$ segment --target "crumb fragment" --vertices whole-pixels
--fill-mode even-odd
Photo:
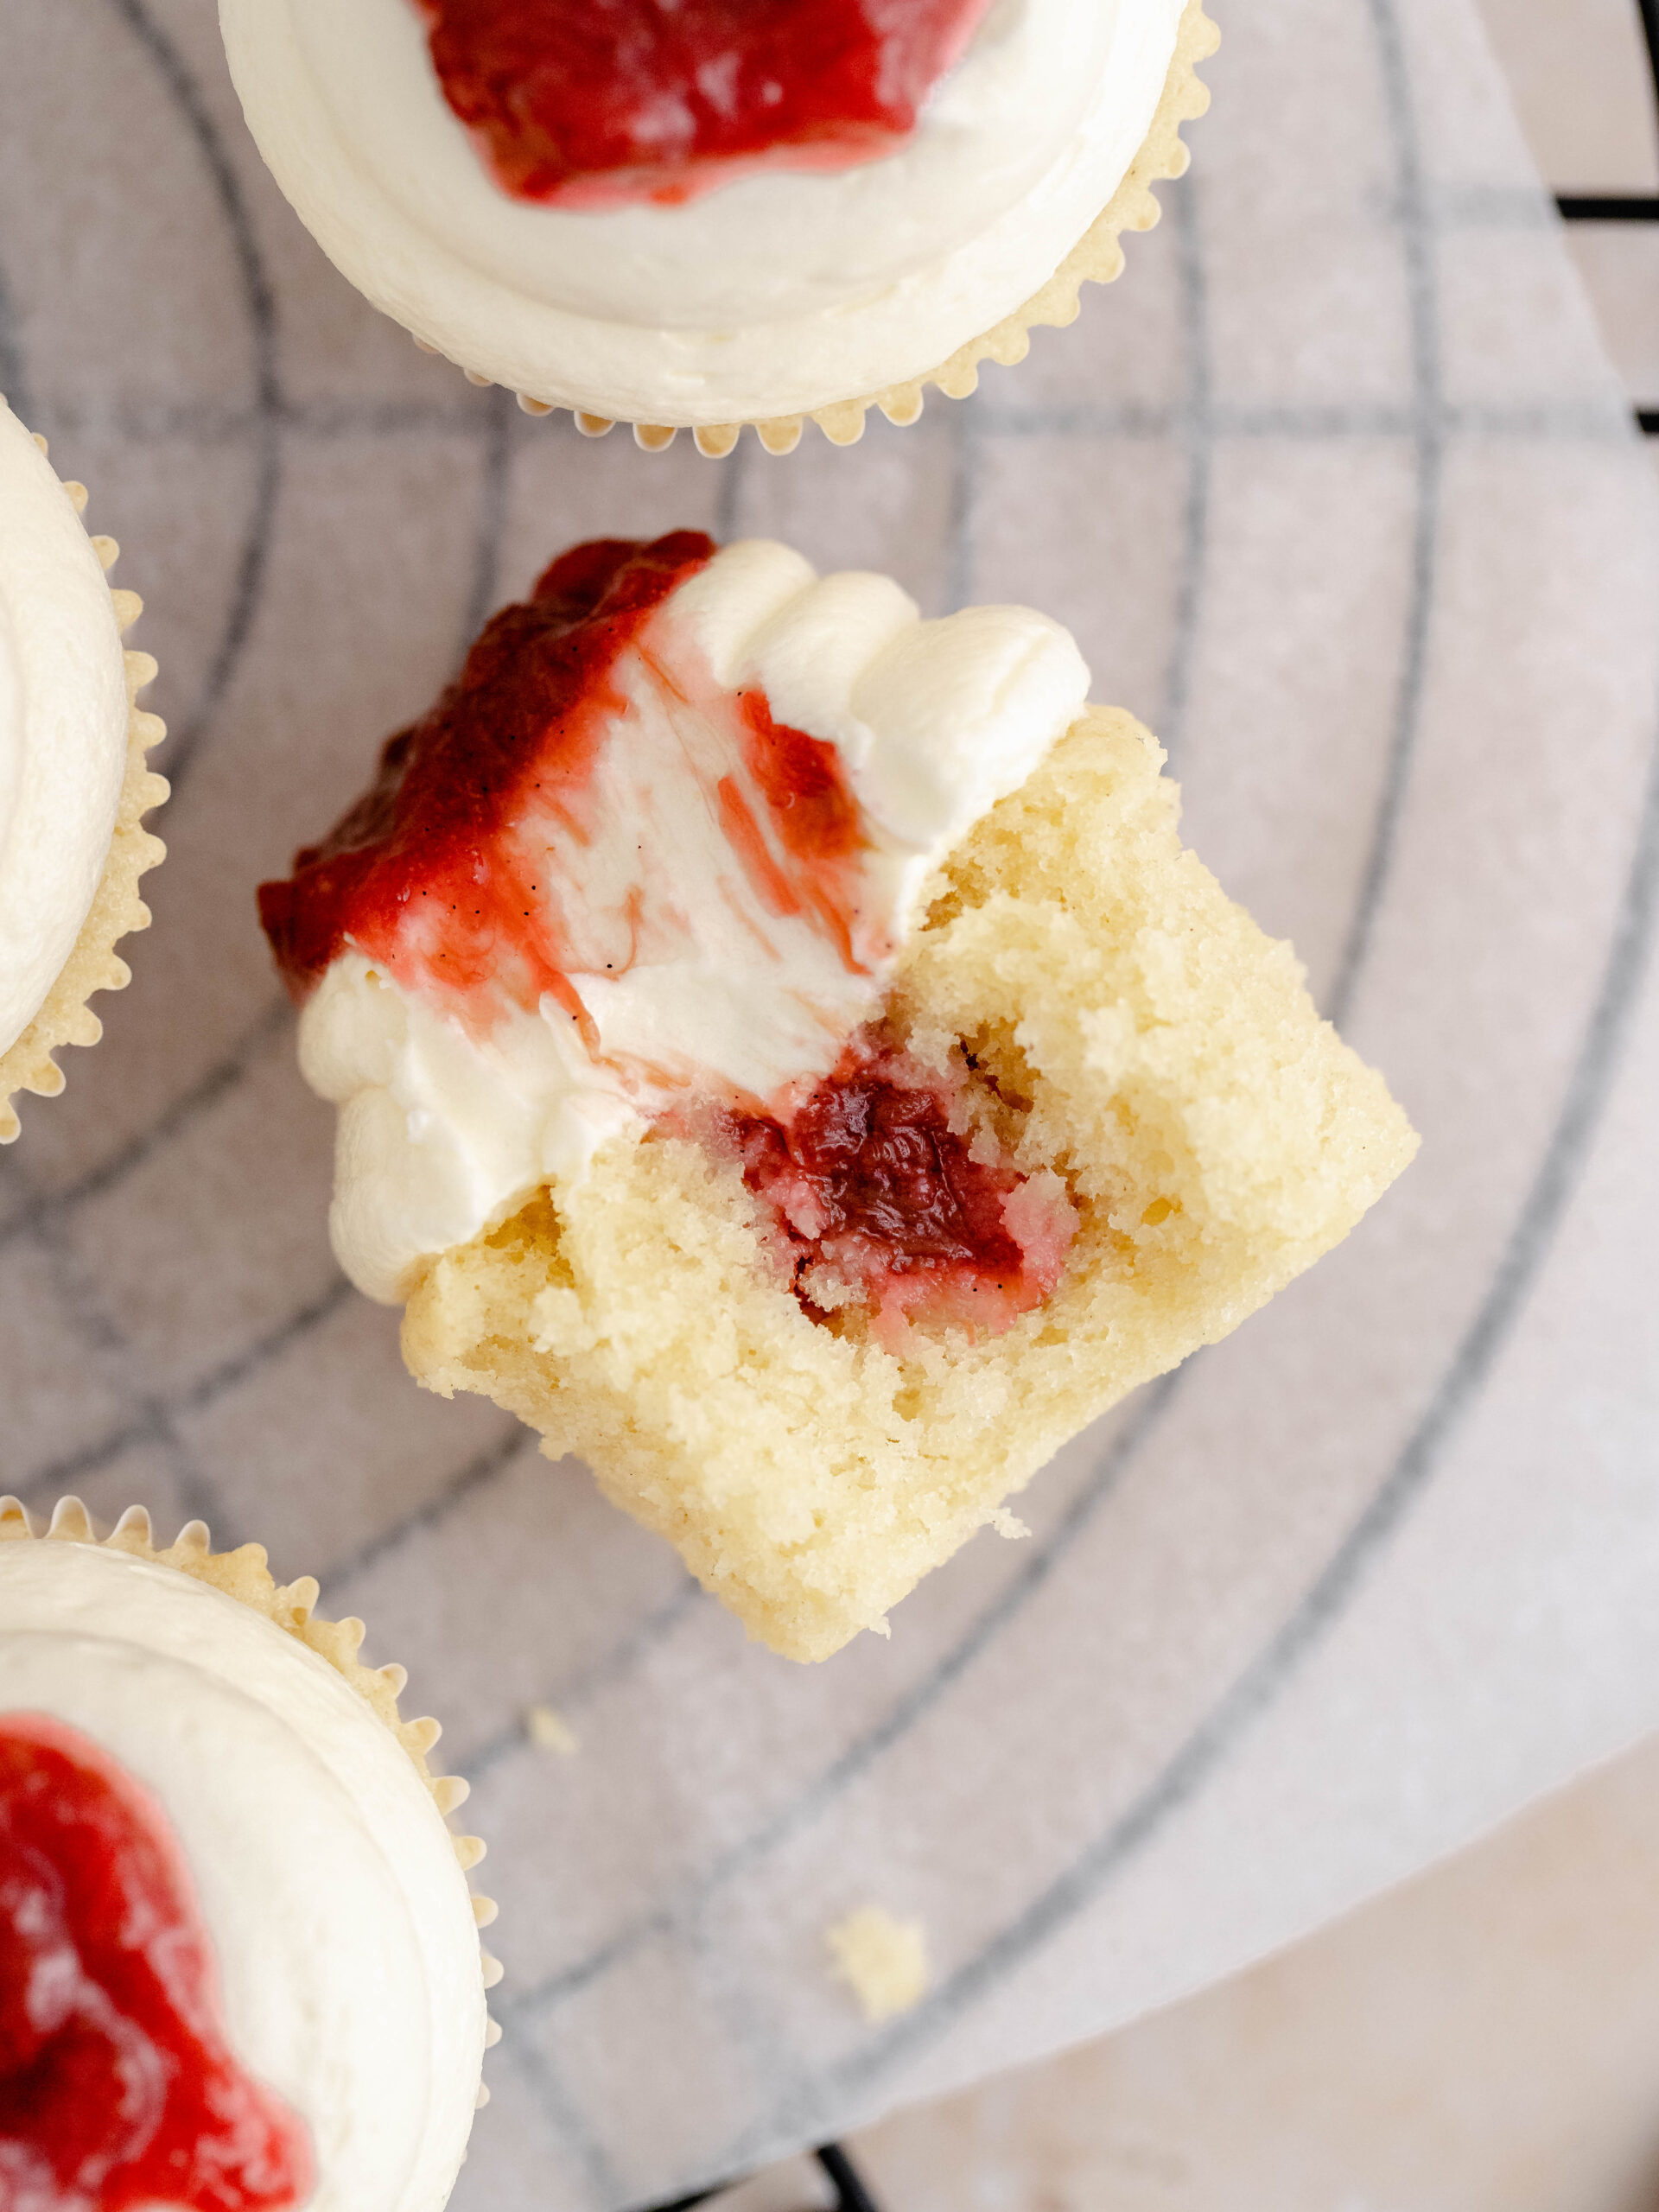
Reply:
[[[988,1524],[998,1536],[1008,1541],[1028,1540],[1033,1533],[1028,1526],[1007,1507],[999,1507],[989,1516]]]
[[[580,1750],[580,1738],[563,1716],[550,1706],[538,1704],[527,1708],[524,1716],[524,1730],[529,1741],[539,1749],[551,1751],[564,1756],[573,1755]]]
[[[910,2010],[921,1999],[930,1984],[925,1930],[919,1921],[901,1921],[880,1906],[868,1905],[858,1909],[828,1930],[826,1939],[835,1958],[835,1974],[852,1988],[868,2019],[876,2023]]]

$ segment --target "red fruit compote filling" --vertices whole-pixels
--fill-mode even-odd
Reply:
[[[897,1346],[911,1320],[937,1320],[995,1333],[1046,1298],[1056,1281],[1076,1223],[1057,1176],[1025,1177],[964,1103],[969,1072],[947,1079],[878,1039],[882,974],[896,951],[865,873],[874,836],[834,745],[775,721],[764,690],[721,687],[671,599],[715,555],[709,538],[683,532],[645,544],[607,540],[574,549],[550,565],[530,601],[492,619],[457,680],[422,721],[389,741],[376,783],[321,843],[297,854],[292,879],[260,887],[261,918],[293,996],[303,1002],[341,955],[359,955],[491,1051],[554,1029],[572,1082],[607,1085],[643,1117],[741,1159],[747,1185],[773,1214],[798,1296],[816,1320],[855,1305]],[[736,989],[753,1074],[737,1074],[685,1006],[709,986],[708,963],[740,956],[749,963]],[[617,992],[625,978],[651,1017],[637,1033]],[[730,1020],[733,993],[712,992],[709,1019]]]
[[[429,23],[432,59],[448,106],[470,130],[496,181],[514,197],[559,206],[601,208],[642,200],[676,204],[758,167],[836,169],[879,157],[908,138],[928,94],[964,50],[989,0],[414,0]]]
[[[997,1334],[1046,1300],[1058,1282],[1077,1222],[1059,1177],[1021,1175],[989,1129],[964,1126],[966,1076],[953,1083],[870,1034],[852,1042],[835,1071],[785,1116],[733,1111],[719,1133],[741,1160],[746,1185],[772,1212],[798,1300],[816,1318],[854,1304],[868,1311],[874,1333],[890,1351],[903,1351],[912,1320],[958,1325],[974,1334]]]
[[[310,2146],[303,2126],[274,2094],[244,2073],[227,2046],[219,2015],[213,1957],[184,1862],[160,1804],[86,1737],[43,1714],[0,1714],[0,2206],[10,2212],[139,2212],[158,2205],[195,2212],[298,2212],[315,2188]]]

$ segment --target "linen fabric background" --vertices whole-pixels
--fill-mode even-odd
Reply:
[[[1659,1719],[1659,1014],[1649,945],[1659,852],[1656,496],[1468,0],[1257,0],[1223,19],[1192,172],[1078,325],[909,430],[720,463],[580,437],[423,356],[335,276],[270,185],[239,123],[207,0],[10,0],[0,18],[0,388],[92,493],[89,523],[124,543],[117,580],[143,592],[175,790],[132,986],[0,1163],[0,1484],[44,1508],[62,1491],[267,1542],[280,1575],[312,1571],[446,1722],[443,1764],[470,1777],[509,1978],[458,2212],[613,2212],[749,2166],[892,2106],[1103,2029],[1242,1965],[1435,1858]],[[482,617],[573,539],[686,525],[790,538],[819,563],[893,571],[935,613],[970,600],[1024,600],[1072,625],[1107,699],[1160,730],[1185,787],[1190,841],[1271,931],[1294,937],[1319,1000],[1389,1077],[1425,1136],[1419,1163],[1348,1244],[1222,1346],[1141,1394],[1060,1456],[1020,1503],[1031,1541],[982,1536],[871,1637],[813,1671],[756,1649],[652,1541],[487,1405],[427,1399],[403,1375],[393,1316],[344,1286],[326,1243],[333,1114],[304,1092],[251,893],[359,790],[381,738],[429,701]],[[872,2029],[829,1974],[824,1927],[865,1902],[925,1922],[936,1980],[917,2011]],[[554,1705],[582,1741],[566,1758],[526,1739],[528,1705]]]

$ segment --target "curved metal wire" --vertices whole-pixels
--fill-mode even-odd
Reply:
[[[835,2212],[881,2212],[881,2209],[842,2146],[832,2142],[821,2146],[812,2154],[836,2191]],[[649,2208],[640,2208],[640,2212],[693,2212],[693,2208],[712,2204],[741,2183],[735,2181]]]

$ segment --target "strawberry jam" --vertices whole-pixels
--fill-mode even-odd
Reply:
[[[715,824],[721,873],[734,865],[747,884],[747,929],[763,938],[773,924],[795,925],[822,944],[836,974],[863,976],[888,948],[878,929],[860,918],[865,839],[836,747],[775,721],[761,691],[728,692],[716,683],[698,646],[663,610],[669,595],[714,554],[709,538],[686,531],[645,544],[606,540],[574,548],[548,568],[530,601],[502,610],[475,642],[459,679],[422,721],[386,744],[376,782],[321,843],[297,853],[292,878],[260,887],[260,916],[292,995],[302,1001],[340,951],[357,950],[410,990],[435,999],[480,1038],[505,1013],[559,1007],[591,1055],[600,1042],[582,995],[587,978],[613,979],[683,951],[688,926],[679,898],[686,873],[715,865],[691,841],[702,821]]]
[[[673,204],[763,165],[830,170],[887,154],[911,135],[926,96],[965,48],[989,0],[415,0],[429,25],[431,57],[449,107],[471,132],[496,181],[516,198],[568,207],[601,207],[645,200]]]
[[[292,879],[260,887],[260,917],[292,995],[302,1000],[348,941],[413,988],[428,986],[461,998],[487,996],[531,1008],[550,995],[585,1028],[549,887],[517,863],[510,834],[516,821],[531,812],[563,817],[579,843],[587,836],[582,800],[597,755],[627,704],[612,678],[615,663],[675,587],[713,556],[712,540],[683,531],[647,544],[602,540],[575,547],[549,566],[530,601],[498,613],[473,646],[461,677],[423,720],[386,743],[376,782],[321,844],[299,851]]]
[[[1043,1301],[1057,1284],[1077,1224],[1057,1177],[1027,1178],[983,1135],[975,1141],[951,1124],[959,1089],[893,1049],[861,1039],[787,1117],[738,1113],[728,1116],[722,1135],[741,1160],[746,1184],[772,1213],[804,1311],[850,1300],[873,1312],[876,1335],[892,1349],[901,1349],[910,1320],[944,1321],[993,1335]]]
[[[213,1960],[184,1862],[159,1804],[85,1736],[42,1714],[0,1715],[0,2203],[12,2212],[135,2212],[158,2205],[195,2212],[292,2212],[309,2198],[315,2183],[308,2141],[298,2119],[241,2069],[226,2045],[218,2012]]]
[[[775,862],[734,778],[723,778],[715,789],[726,836],[769,912],[777,919],[809,911],[836,943],[847,969],[862,973],[862,963],[852,942],[852,920],[858,904],[857,885],[849,878],[863,848],[858,806],[844,779],[836,747],[775,721],[763,691],[751,690],[739,696],[744,763],[765,804],[766,813],[785,856],[785,865]]]

